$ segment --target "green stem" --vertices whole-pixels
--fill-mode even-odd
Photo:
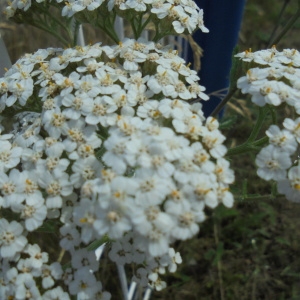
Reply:
[[[139,34],[140,36],[142,32],[146,27],[151,20],[152,19],[152,15],[150,15],[147,19],[142,25],[139,30]]]
[[[264,107],[259,107],[258,116],[256,120],[256,122],[246,142],[234,148],[228,150],[226,156],[231,156],[244,153],[255,150],[256,148],[265,144],[268,142],[268,137],[264,137],[258,140],[256,140],[257,137],[262,127],[262,126],[265,122],[265,120],[268,110],[270,110],[272,118],[273,123],[277,124],[276,123],[277,119],[277,116],[272,107],[266,106]]]
[[[232,97],[235,93],[237,90],[236,86],[235,88],[231,89],[226,96],[219,104],[212,113],[211,116],[216,117],[218,114],[226,104]]]
[[[57,33],[53,31],[47,27],[41,25],[34,22],[35,23],[32,23],[35,27],[45,31],[49,33],[55,37],[61,42],[62,42],[63,45],[67,47],[69,45],[68,41],[63,38]]]
[[[278,118],[277,117],[276,109],[273,107],[269,105],[268,106],[268,107],[270,111],[272,119],[272,124],[277,125]]]
[[[252,131],[249,137],[246,142],[246,143],[250,143],[254,141],[259,133],[264,122],[265,122],[265,118],[267,113],[267,108],[265,107],[259,107],[258,115],[256,123],[252,130]]]
[[[226,157],[234,156],[234,155],[246,153],[257,149],[257,147],[259,147],[267,143],[268,141],[268,137],[265,137],[251,143],[245,143],[236,147],[229,149],[226,155]]]
[[[130,22],[134,35],[135,39],[139,38],[138,37],[138,33],[136,27],[135,21],[135,17],[134,15],[131,19],[130,17]]]
[[[245,198],[243,198],[243,201],[258,200],[273,199],[274,199],[272,195],[271,194],[269,195],[262,195],[252,196],[248,196]]]
[[[279,42],[288,31],[294,24],[300,16],[300,4],[298,4],[298,9],[294,16],[290,19],[278,36],[273,40],[272,40],[270,44],[273,45],[275,45],[279,43]]]
[[[114,29],[114,25],[116,17],[116,13],[114,10],[113,13],[112,17],[107,18],[106,16],[103,16],[104,20],[107,20],[107,22],[104,22],[104,29],[103,29],[117,44],[120,41],[118,36]]]
[[[168,35],[169,35],[171,34],[167,31],[163,31],[165,32],[158,33],[158,31],[156,31],[156,34],[153,39],[153,42],[157,43],[159,40]]]
[[[252,146],[255,147],[259,147],[267,143],[269,139],[267,136],[264,137],[252,143]]]
[[[282,7],[280,12],[275,26],[273,30],[269,39],[268,46],[266,47],[270,48],[272,45],[271,41],[273,40],[276,32],[280,24],[280,22],[282,18],[284,12],[287,6],[291,0],[285,0]]]
[[[62,22],[58,19],[53,16],[53,14],[50,14],[49,11],[49,7],[43,8],[39,7],[39,9],[43,12],[45,20],[41,23],[46,23],[48,28],[51,28],[47,31],[50,33],[56,37],[57,37],[57,32],[52,30],[51,26],[49,26],[48,22],[49,20],[50,19],[54,21],[58,26],[60,28],[61,28],[65,29],[68,35],[70,40],[73,40],[73,33],[71,29],[70,31],[70,26],[71,18],[66,24]],[[41,17],[40,13],[35,15],[38,17],[41,21]],[[49,19],[48,18],[45,17],[49,17]],[[68,43],[67,44],[68,46]]]
[[[75,18],[73,22],[75,22],[73,30],[73,46],[76,46],[77,44],[78,32],[80,24]]]

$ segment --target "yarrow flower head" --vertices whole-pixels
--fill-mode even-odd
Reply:
[[[235,56],[244,61],[246,65],[251,63],[252,68],[248,70],[246,76],[241,77],[237,82],[237,86],[241,89],[242,93],[250,93],[252,102],[261,107],[268,105],[277,107],[281,105],[289,105],[296,115],[300,115],[300,106],[299,102],[300,92],[300,56],[298,51],[294,49],[286,49],[280,52],[274,46],[270,49],[255,52],[245,51]],[[266,134],[269,140],[269,145],[261,149],[256,158],[256,163],[258,167],[257,175],[266,180],[275,180],[278,184],[278,192],[285,195],[287,199],[296,202],[299,196],[297,178],[297,171],[299,167],[298,153],[300,139],[299,138],[299,117],[294,120],[287,118],[283,120],[283,129],[276,125],[271,125]]]
[[[45,1],[38,1],[33,4],[29,1],[14,0],[8,3],[5,12],[8,17],[18,19],[22,22],[26,22],[33,24],[38,21],[32,18],[31,10],[39,11],[43,15],[43,5],[53,6],[60,9],[62,17],[73,18],[82,23],[86,23],[86,19],[91,24],[102,29],[116,41],[118,40],[118,36],[114,29],[113,25],[105,21],[106,18],[114,19],[116,14],[127,20],[132,27],[136,39],[141,35],[142,31],[149,22],[155,23],[155,31],[157,32],[156,41],[168,35],[190,34],[199,29],[203,32],[208,32],[203,20],[203,10],[198,7],[193,1],[184,1],[180,0],[175,2],[170,0],[147,0],[143,1],[129,0],[118,1],[112,0],[92,0],[88,1],[76,0],[68,0],[62,5],[60,0],[55,0],[56,3]],[[16,95],[21,94],[25,102],[30,92],[30,88],[25,88],[31,78],[19,81],[17,85],[14,85],[15,93],[10,99],[11,104],[15,101]],[[139,61],[145,54],[138,53],[134,51],[126,52],[127,64],[136,69],[136,65],[131,60]],[[23,16],[19,19],[19,14]]]
[[[223,144],[225,137],[220,133],[218,121],[211,117],[205,120],[201,104],[190,104],[189,100],[200,96],[204,100],[209,99],[196,76],[173,49],[158,47],[154,42],[126,39],[117,45],[103,47],[99,44],[56,51],[49,49],[43,52],[42,61],[35,61],[35,54],[21,58],[4,76],[2,83],[8,88],[0,94],[0,101],[4,116],[9,107],[21,108],[22,113],[17,115],[20,124],[7,139],[1,139],[0,166],[0,188],[3,207],[19,215],[21,222],[1,220],[1,258],[18,262],[22,269],[29,268],[35,275],[22,282],[19,291],[28,290],[36,292],[36,278],[41,278],[45,299],[58,295],[65,297],[64,291],[55,286],[55,282],[65,276],[65,288],[72,295],[80,295],[81,299],[97,299],[99,293],[105,295],[94,271],[98,268],[94,253],[79,247],[107,237],[114,242],[109,257],[120,264],[135,263],[145,265],[145,270],[133,275],[143,282],[148,282],[159,291],[167,284],[160,277],[166,268],[174,272],[182,257],[169,247],[175,240],[185,240],[196,235],[200,229],[200,223],[205,220],[204,207],[214,208],[221,203],[228,207],[233,206],[233,197],[228,187],[235,180],[225,156],[227,149]],[[51,219],[60,219],[60,246],[71,254],[71,274],[63,274],[60,265],[47,265],[49,257],[36,246],[26,246],[27,238],[21,234],[32,232]],[[31,88],[26,101],[23,94],[16,94],[12,88],[22,76],[26,77]],[[31,109],[31,99],[35,99],[36,111],[34,117],[22,111]],[[132,1],[129,6],[135,7]]]

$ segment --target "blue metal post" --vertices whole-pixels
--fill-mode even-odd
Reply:
[[[206,92],[208,94],[227,88],[229,84],[229,76],[231,65],[231,58],[232,52],[237,42],[245,4],[246,0],[195,0],[198,6],[204,10],[204,24],[211,31],[208,33],[203,33],[199,31],[194,34],[195,41],[201,46],[204,51],[204,55],[201,60],[201,69],[199,73],[200,79],[200,84],[206,87]],[[204,107],[203,107],[205,115],[209,116],[221,100],[220,97],[211,96],[210,100],[203,103]],[[192,62],[192,54],[190,51],[188,62]]]

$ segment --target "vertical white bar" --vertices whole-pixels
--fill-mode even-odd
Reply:
[[[151,295],[152,289],[148,287],[145,292],[143,299],[144,300],[149,300]]]
[[[100,260],[103,253],[104,249],[106,245],[106,243],[103,244],[95,250],[96,259],[99,260]]]
[[[83,29],[82,25],[79,25],[78,32],[77,41],[77,45],[82,46],[82,47],[85,46],[85,42],[84,38]]]
[[[120,41],[122,41],[124,38],[124,23],[123,18],[117,16],[115,22],[114,26],[115,30],[118,35]]]
[[[144,30],[142,33],[141,37],[145,39],[147,41],[149,41],[149,31],[148,30]]]
[[[128,293],[128,300],[133,300],[133,298],[137,285],[137,283],[133,281],[132,280]]]
[[[121,284],[123,296],[123,300],[128,300],[128,291],[127,280],[124,265],[121,265],[117,264],[118,273],[120,282]]]

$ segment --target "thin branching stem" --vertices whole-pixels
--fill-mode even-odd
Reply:
[[[277,30],[278,30],[278,28],[280,24],[280,22],[283,16],[283,14],[288,4],[289,4],[290,0],[285,0],[282,7],[277,20],[276,25],[275,25],[273,30],[270,36],[268,44],[268,48],[270,48],[272,45],[272,40],[273,40]]]
[[[217,262],[218,276],[219,285],[220,293],[220,298],[221,300],[225,300],[224,291],[223,283],[222,266],[222,262],[220,257]],[[216,247],[218,247],[219,243],[219,239],[218,226],[217,222],[214,217],[214,235]]]
[[[216,117],[223,108],[227,103],[233,96],[237,90],[236,86],[235,88],[231,89],[226,96],[219,104],[212,113],[211,115],[212,117]]]
[[[300,5],[299,3],[297,11],[294,16],[290,19],[279,34],[274,40],[272,40],[270,44],[273,45],[275,45],[279,43],[279,42],[292,27],[300,16]]]

